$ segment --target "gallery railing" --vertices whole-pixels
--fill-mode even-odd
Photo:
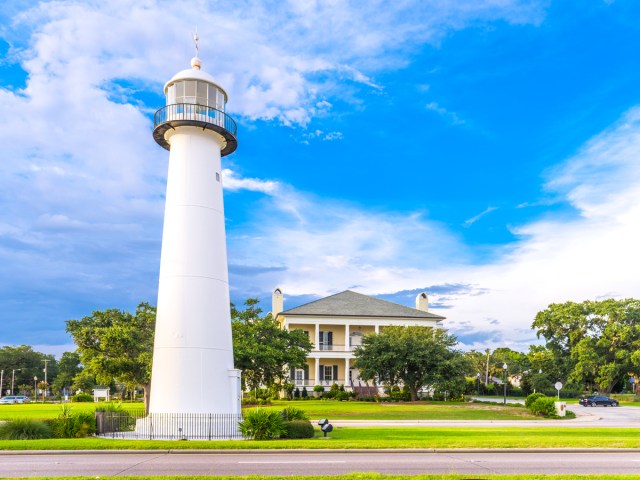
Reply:
[[[228,439],[243,439],[239,431],[238,424],[242,419],[241,414],[217,414],[151,413],[147,415],[142,412],[96,412],[96,419],[97,435],[102,437],[130,439],[151,439],[182,440],[186,439],[203,440]]]
[[[228,131],[235,137],[237,133],[237,127],[234,119],[224,112],[215,108],[204,105],[180,103],[167,105],[156,111],[154,117],[154,128],[164,123],[174,121],[201,122],[217,126],[223,128]]]

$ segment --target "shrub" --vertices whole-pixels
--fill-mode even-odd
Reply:
[[[529,408],[532,413],[539,416],[543,416],[547,418],[556,416],[555,399],[550,397],[542,397],[537,399],[533,402]]]
[[[101,432],[114,432],[131,431],[135,430],[136,420],[130,411],[125,410],[121,402],[108,402],[96,407],[96,430],[99,425]]]
[[[308,393],[306,387],[306,386],[302,388],[301,396],[302,398],[306,398],[308,397]]]
[[[293,393],[295,385],[292,383],[287,383],[284,385],[284,389],[288,398],[290,399],[293,398]]]
[[[59,416],[51,421],[52,434],[54,438],[82,438],[96,433],[96,422],[94,412],[83,411],[75,412],[67,405],[63,405]]]
[[[284,433],[284,429],[282,415],[278,411],[259,409],[245,413],[243,420],[239,424],[240,431],[244,437],[251,438],[258,440],[263,440],[279,438]]]
[[[537,392],[539,393],[533,393],[527,396],[526,400],[525,401],[525,406],[526,408],[530,408],[533,403],[539,398],[543,398],[546,396],[542,393]]]
[[[295,420],[293,421],[288,421],[283,423],[284,429],[284,433],[282,434],[282,438],[294,439],[307,438],[314,438],[314,429],[310,421],[306,420]]]
[[[308,420],[308,417],[304,411],[295,407],[290,406],[285,408],[282,412],[282,416],[285,421],[302,420]]]
[[[41,421],[27,418],[21,418],[8,421],[1,425],[0,426],[0,439],[5,440],[25,440],[44,439],[51,438],[52,434],[50,427],[45,423]]]
[[[340,401],[345,401],[350,399],[351,398],[351,394],[348,392],[344,391],[340,391],[337,393],[335,398]]]
[[[122,402],[105,402],[96,407],[95,412],[108,412],[123,413],[127,413],[122,404]]]
[[[324,387],[321,385],[315,385],[313,389],[314,392],[324,392]]]
[[[300,399],[300,391],[298,387],[296,387],[294,391],[294,398],[298,399],[299,397]]]
[[[93,402],[94,400],[93,396],[87,393],[80,393],[71,397],[71,401],[74,402]]]

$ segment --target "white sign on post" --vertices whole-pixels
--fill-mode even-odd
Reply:
[[[559,399],[559,395],[561,388],[562,390],[563,384],[559,381],[555,383],[555,387],[558,392],[558,401]]]

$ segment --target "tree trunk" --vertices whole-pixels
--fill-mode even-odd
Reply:
[[[416,386],[412,385],[410,385],[409,388],[410,388],[411,396],[411,400],[413,401],[417,401],[418,399],[418,389]]]
[[[150,394],[151,381],[150,381],[146,384],[142,385],[144,393],[144,401],[145,415],[149,415]]]

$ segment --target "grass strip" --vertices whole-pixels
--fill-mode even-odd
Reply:
[[[318,431],[313,439],[256,441],[248,440],[194,441],[134,440],[106,439],[102,438],[32,440],[0,440],[0,450],[146,450],[213,449],[219,450],[242,449],[398,449],[424,448],[429,449],[492,448],[640,448],[640,436],[636,429],[584,428],[576,429],[550,428],[440,428],[402,427],[386,428],[368,427],[364,428],[350,427],[335,428],[329,438],[324,439]]]

